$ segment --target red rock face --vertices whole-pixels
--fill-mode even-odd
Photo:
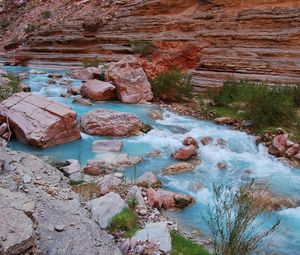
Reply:
[[[10,125],[15,135],[22,142],[31,145],[44,148],[72,141],[80,138],[80,133],[76,121],[76,113],[69,107],[63,104],[52,101],[44,97],[30,93],[22,93],[24,92],[15,94],[0,104],[0,121],[6,121],[7,116],[8,117]]]
[[[115,87],[110,83],[109,82],[105,82],[98,80],[90,80],[83,84],[81,88],[81,93],[82,97],[88,98],[95,101],[105,101],[110,100],[116,97]]]
[[[101,109],[97,109],[89,112],[82,117],[80,123],[82,130],[87,133],[93,135],[103,136],[120,137],[124,137],[138,134],[142,128],[143,124],[140,119],[136,116],[131,114],[108,110]]]
[[[187,160],[191,158],[192,157],[197,155],[197,153],[196,149],[194,145],[190,145],[182,148],[177,149],[172,155],[175,159],[182,160]]]

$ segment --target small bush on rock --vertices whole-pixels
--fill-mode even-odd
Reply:
[[[88,67],[98,67],[100,65],[101,61],[96,57],[85,57],[87,58],[83,58],[81,61],[83,65],[85,68]]]
[[[190,74],[182,72],[178,67],[173,67],[172,69],[164,73],[158,74],[156,78],[151,81],[152,89],[154,96],[157,98],[168,101],[181,101],[185,98],[191,98],[193,94],[194,87],[192,82],[192,78]]]
[[[139,54],[143,57],[147,57],[150,54],[152,46],[151,42],[147,41],[139,40],[135,41],[133,41],[131,42],[131,46],[133,50],[134,53]]]
[[[48,10],[46,10],[41,13],[41,14],[44,19],[47,19],[51,17],[52,16],[52,12]]]
[[[27,26],[24,31],[27,33],[32,33],[36,30],[36,26],[33,24],[27,24]]]

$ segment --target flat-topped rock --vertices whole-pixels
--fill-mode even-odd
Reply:
[[[82,85],[81,90],[81,95],[86,98],[88,98],[95,101],[103,101],[110,100],[116,97],[115,87],[111,83],[98,80],[90,80],[88,81]]]
[[[21,92],[14,95],[4,101],[0,105],[0,121],[5,122],[8,117],[10,126],[17,138],[22,142],[30,145],[44,148],[59,144],[66,143],[80,138],[80,133],[76,121],[76,112],[72,110],[69,106],[56,102],[50,100],[42,96],[31,93],[27,93]]]
[[[114,152],[121,151],[123,146],[123,142],[119,140],[97,140],[92,143],[92,150],[95,151],[110,151]]]
[[[109,110],[101,109],[97,109],[87,113],[81,118],[80,123],[81,129],[86,133],[93,135],[102,136],[121,137],[125,137],[139,134],[143,127],[143,124],[140,119],[136,116],[132,114]]]

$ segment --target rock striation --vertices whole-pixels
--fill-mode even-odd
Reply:
[[[80,134],[76,120],[76,113],[69,107],[63,104],[52,101],[44,97],[34,94],[21,92],[14,95],[4,101],[0,105],[0,121],[4,122],[8,119],[13,132],[20,141],[30,145],[44,148],[59,144],[66,143],[80,138]]]

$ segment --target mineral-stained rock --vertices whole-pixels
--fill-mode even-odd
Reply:
[[[183,145],[189,146],[190,145],[194,145],[196,149],[197,148],[200,146],[198,146],[198,142],[192,137],[186,137],[183,141]]]
[[[156,192],[154,189],[150,188],[147,191],[147,195],[150,207],[151,206],[157,208],[163,208],[167,209],[174,208],[184,208],[194,203],[195,202],[194,198],[188,195],[180,194],[169,191],[164,190],[159,188]]]
[[[35,146],[44,148],[63,143],[69,142],[80,138],[80,133],[76,121],[76,113],[69,107],[60,103],[52,101],[44,97],[35,94],[22,92],[15,94],[0,104],[0,121],[6,121],[7,117],[9,120],[10,126],[17,138],[22,142]]]
[[[86,98],[88,98],[95,101],[104,101],[113,99],[116,95],[115,88],[111,83],[98,80],[90,80],[83,84],[81,88],[81,95]]]
[[[159,245],[159,249],[164,252],[168,253],[172,251],[171,237],[169,231],[167,222],[159,222],[155,223],[148,223],[145,227],[145,228],[139,231],[135,234],[135,239],[139,241],[148,241],[156,243]]]
[[[145,172],[145,173],[141,175],[141,176],[137,178],[136,183],[139,186],[147,188],[151,187],[154,188],[162,187],[162,183],[161,183],[153,172]]]
[[[185,163],[179,163],[169,166],[164,169],[163,170],[163,174],[166,175],[174,175],[178,174],[193,171],[195,167],[191,164],[187,163],[183,162]]]
[[[81,119],[80,124],[83,131],[91,135],[105,136],[118,137],[124,137],[133,135],[137,135],[142,128],[143,124],[140,119],[136,116],[131,114],[114,111],[110,110],[100,109],[95,110],[91,111],[84,115]]]
[[[119,194],[112,192],[111,192],[106,195],[99,198],[94,199],[89,202],[90,210],[91,208],[92,215],[95,220],[99,225],[102,229],[104,229],[108,227],[113,217],[119,213],[124,209],[128,207],[128,206],[125,201],[121,198]]]
[[[117,95],[120,101],[126,103],[141,103],[152,100],[153,96],[151,89],[151,86],[148,80],[147,76],[142,67],[139,66],[137,58],[132,56],[127,56],[123,58],[118,62],[110,64],[110,65],[106,73],[107,79],[111,81],[116,87]]]
[[[113,152],[121,151],[121,150],[123,146],[123,142],[119,140],[97,140],[92,143],[92,150],[95,151],[115,151]]]
[[[192,157],[197,155],[197,153],[196,149],[194,145],[190,145],[177,149],[173,154],[172,152],[172,157],[179,160],[187,160],[191,158]]]

